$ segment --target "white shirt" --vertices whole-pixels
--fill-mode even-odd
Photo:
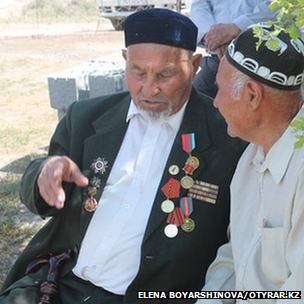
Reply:
[[[140,112],[131,101],[131,103],[126,120],[130,121],[126,134],[102,195],[84,238],[77,263],[73,271],[79,277],[116,294],[123,295],[129,285],[135,277],[139,269],[141,252],[141,247],[144,234],[157,189],[168,157],[183,117],[186,105],[177,113],[164,120],[154,122],[148,119],[145,113]]]
[[[274,19],[275,13],[270,11],[269,6],[269,0],[193,0],[191,6],[190,17],[198,28],[198,37],[197,44],[201,41],[204,36],[209,30],[212,25],[219,23],[234,23],[240,30],[244,30],[250,25],[256,23]]]
[[[265,300],[261,299],[241,300],[237,303],[281,304],[286,303],[304,303],[303,297],[304,293],[304,148],[294,150],[294,144],[297,140],[290,126],[265,156],[260,146],[250,144],[239,161],[231,186],[231,215],[230,219],[231,237],[230,243],[221,247],[215,260],[208,271],[206,284],[203,290],[216,291],[302,291],[302,301],[284,299],[280,300],[273,299]],[[304,108],[302,108],[295,119],[304,116]],[[212,303],[223,303],[219,300],[214,299]],[[234,303],[234,300],[226,300],[224,303]],[[204,303],[204,299],[197,303]]]

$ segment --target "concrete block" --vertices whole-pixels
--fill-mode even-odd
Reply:
[[[67,70],[55,74],[48,77],[48,86],[51,106],[58,110],[58,116],[62,117],[71,103],[78,100],[90,97],[94,97],[111,94],[122,91],[127,90],[124,74],[124,61],[121,57],[115,56],[104,57],[96,58],[85,63]]]
[[[48,84],[51,106],[56,109],[67,109],[70,104],[74,101],[78,99],[78,97],[76,85],[76,79],[74,78],[64,78],[48,77]]]
[[[124,81],[125,83],[124,71],[122,70],[113,70],[107,73],[101,74],[98,72],[93,74],[89,76],[89,80],[90,96],[91,98],[94,97],[106,95],[115,93],[123,91],[125,88]]]

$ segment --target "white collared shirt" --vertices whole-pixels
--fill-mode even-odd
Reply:
[[[150,213],[159,183],[174,141],[184,115],[186,103],[179,112],[163,120],[154,122],[148,119],[145,114],[138,110],[131,101],[127,119],[129,125],[125,137],[110,174],[97,208],[90,223],[82,244],[78,260],[73,272],[79,277],[116,294],[124,294],[128,286],[136,276],[140,265],[141,245]]]
[[[208,270],[207,282],[203,290],[230,291],[301,291],[304,295],[304,147],[300,149],[294,149],[294,144],[297,140],[290,126],[270,150],[266,156],[260,146],[250,144],[239,161],[231,186],[231,213],[230,222],[231,238],[230,243],[221,247],[215,261]],[[282,299],[250,299],[246,301],[240,300],[236,303],[282,304],[287,303],[304,303],[301,301]],[[234,300],[215,300],[211,303],[234,303]],[[295,119],[304,116],[304,108],[302,108]],[[202,300],[197,303],[206,303]]]

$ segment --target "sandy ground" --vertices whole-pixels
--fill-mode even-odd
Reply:
[[[30,103],[34,97],[38,101],[43,100],[43,106],[50,107],[50,103],[47,86],[47,77],[67,69],[69,69],[98,57],[110,58],[120,56],[121,50],[124,46],[123,32],[114,30],[108,20],[105,19],[89,23],[71,24],[42,24],[38,25],[34,24],[20,24],[16,25],[10,24],[0,24],[0,77],[6,81],[7,85],[2,83],[6,91],[12,90],[8,93],[2,92],[0,99],[0,105],[5,105],[9,99],[16,101],[18,99],[23,103]],[[0,158],[0,168],[23,155],[18,155],[18,151],[13,150]],[[28,90],[31,83],[38,84],[45,87],[40,93],[40,95],[30,96],[24,91]],[[7,107],[7,112],[2,112],[2,116],[10,124],[18,115],[18,109],[13,110]],[[28,115],[28,113],[20,113],[20,115]],[[15,85],[19,82],[19,86]]]

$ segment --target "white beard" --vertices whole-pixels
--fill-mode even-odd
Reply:
[[[172,112],[172,107],[170,102],[169,105],[167,109],[163,111],[159,112],[160,111],[151,111],[145,110],[139,107],[138,108],[144,115],[146,117],[152,122],[156,122],[165,120],[170,116]]]

